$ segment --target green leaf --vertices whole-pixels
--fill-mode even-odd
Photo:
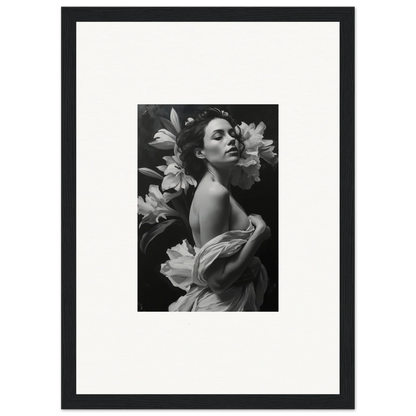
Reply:
[[[180,221],[177,219],[171,219],[173,220],[168,220],[153,226],[150,231],[146,232],[142,237],[140,241],[140,250],[144,253],[145,253],[150,242],[156,237],[160,234],[168,227],[172,224],[177,221]]]

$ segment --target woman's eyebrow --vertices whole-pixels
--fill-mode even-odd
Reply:
[[[222,129],[216,129],[218,130],[214,130],[211,135],[214,135],[216,133],[224,133],[224,130]]]

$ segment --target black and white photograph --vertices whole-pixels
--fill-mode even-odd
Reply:
[[[252,311],[278,311],[278,105],[138,105],[138,213],[139,217],[138,238],[138,311],[185,311],[189,312]]]

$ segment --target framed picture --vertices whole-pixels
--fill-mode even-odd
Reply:
[[[354,408],[354,8],[62,8],[62,408],[170,408],[175,409]],[[258,312],[262,313],[172,313],[168,312]]]

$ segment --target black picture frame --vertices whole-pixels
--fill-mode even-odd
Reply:
[[[63,7],[62,12],[62,240],[62,337],[61,341],[62,355],[62,373],[61,408],[66,409],[265,409],[354,409],[354,204],[354,7],[301,7],[189,8],[147,8],[121,7],[91,8]],[[76,195],[76,23],[86,21],[113,21],[121,22],[144,21],[173,21],[177,22],[194,21],[231,21],[278,22],[339,22],[340,26],[340,210],[340,294],[340,394],[306,394],[276,395],[264,394],[184,395],[76,394]]]

